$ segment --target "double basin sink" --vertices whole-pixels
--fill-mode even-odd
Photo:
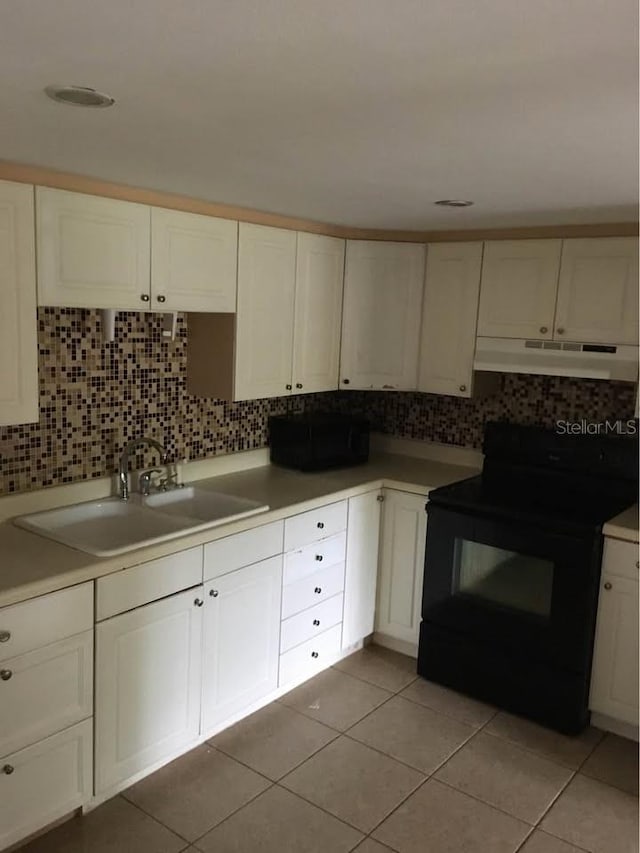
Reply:
[[[146,496],[134,495],[127,501],[115,498],[93,501],[18,517],[14,521],[18,526],[81,551],[101,557],[114,556],[143,546],[157,543],[267,511],[269,506],[247,499],[212,491],[192,485]]]

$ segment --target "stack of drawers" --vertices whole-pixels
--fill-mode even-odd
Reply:
[[[0,849],[70,812],[90,799],[92,788],[93,638],[93,583],[87,583],[0,610]]]
[[[338,656],[341,646],[344,593],[347,511],[347,501],[341,501],[286,519],[284,534],[284,563],[279,678],[279,685],[283,686],[302,680],[328,665],[331,659]]]

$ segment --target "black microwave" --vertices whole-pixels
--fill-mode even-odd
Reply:
[[[271,462],[286,467],[306,471],[316,471],[365,463],[369,455],[369,424],[364,420],[350,416],[330,413],[311,413],[283,416],[273,416],[269,418],[270,452]]]

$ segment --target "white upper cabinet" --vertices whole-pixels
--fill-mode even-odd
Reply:
[[[638,239],[625,238],[570,239],[563,242],[554,337],[571,341],[633,345],[638,343]]]
[[[370,389],[413,390],[417,389],[417,377],[421,311],[425,261],[425,245],[366,241],[347,241],[346,253],[340,382],[340,387],[346,389]]]
[[[418,384],[418,390],[424,392],[469,397],[472,391],[474,355],[483,246],[481,242],[432,244],[428,246],[423,309]]]
[[[0,425],[34,422],[38,421],[38,386],[36,291],[33,185],[0,181]]]
[[[295,296],[293,367],[293,393],[310,393],[337,389],[338,384],[345,242],[341,239],[298,232]]]
[[[239,230],[238,285],[234,399],[241,400],[280,396],[291,393],[292,370],[294,299],[296,267],[296,232],[264,226],[240,223]]]
[[[42,305],[140,310],[150,306],[150,208],[140,204],[53,189],[38,187],[36,193],[38,280],[38,304]]]
[[[156,309],[202,312],[236,312],[238,223],[234,221],[161,208],[151,208],[151,305]]]
[[[477,334],[481,336],[508,338],[551,339],[553,334],[554,317],[562,240],[524,240],[485,242],[484,247]]]

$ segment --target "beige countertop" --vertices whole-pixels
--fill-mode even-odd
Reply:
[[[603,530],[604,535],[610,537],[632,542],[639,542],[639,509],[638,504],[635,504],[616,516],[604,525]]]
[[[9,521],[0,524],[0,607],[12,604],[75,584],[94,579],[131,566],[317,507],[330,500],[339,500],[384,486],[426,495],[430,489],[478,474],[478,468],[394,454],[376,454],[366,465],[316,473],[303,473],[266,465],[197,481],[198,486],[259,501],[269,505],[269,512],[132,551],[116,557],[100,558],[72,549],[19,528]]]

